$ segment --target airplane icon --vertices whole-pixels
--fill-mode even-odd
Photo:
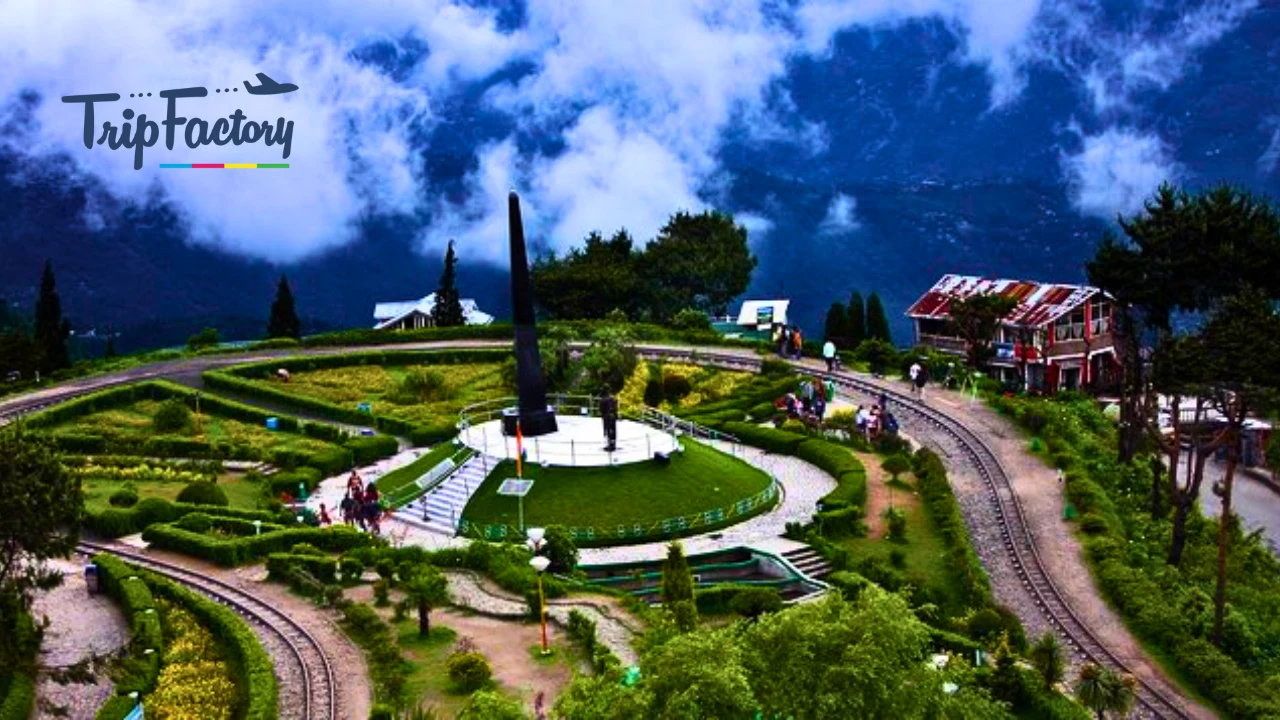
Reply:
[[[273,80],[264,73],[256,73],[256,76],[262,85],[254,86],[250,85],[250,81],[244,81],[245,88],[250,95],[272,95],[288,93],[298,90],[298,86],[290,83],[281,84]]]

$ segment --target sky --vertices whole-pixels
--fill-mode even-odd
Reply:
[[[1077,139],[1058,158],[1057,170],[1079,215],[1107,219],[1137,210],[1156,183],[1190,178],[1174,143],[1146,107],[1196,66],[1199,56],[1260,9],[1256,0],[1150,1],[1119,10],[1084,0],[539,0],[475,3],[452,0],[387,0],[374,3],[331,0],[94,0],[0,0],[0,123],[21,93],[35,91],[41,97],[32,117],[0,134],[0,141],[34,159],[63,155],[115,197],[145,203],[161,196],[180,214],[191,242],[250,259],[286,264],[308,260],[358,241],[360,222],[379,215],[406,218],[415,229],[411,241],[420,252],[435,256],[455,237],[467,261],[505,266],[505,195],[520,191],[530,235],[560,252],[579,243],[589,231],[626,228],[639,239],[649,239],[675,210],[715,207],[735,213],[759,243],[776,227],[765,205],[735,206],[723,153],[730,133],[786,146],[794,156],[819,164],[833,154],[826,116],[805,116],[793,99],[788,75],[798,62],[830,60],[842,32],[891,30],[922,19],[941,21],[958,41],[946,64],[979,70],[986,78],[985,115],[1015,113],[1035,84],[1051,72],[1087,100],[1053,121]],[[98,104],[96,120],[121,124],[124,107],[158,120],[166,110],[159,91],[197,85],[210,87],[211,97],[181,100],[182,114],[211,120],[241,107],[251,120],[286,118],[295,124],[287,172],[160,170],[159,162],[283,162],[276,146],[148,147],[143,169],[134,170],[132,151],[82,146],[83,109],[57,100],[62,95],[118,92],[121,102]],[[434,181],[424,141],[436,128],[472,123],[460,98],[478,93],[480,107],[507,120],[507,134],[466,148],[470,160],[459,187]],[[815,230],[823,236],[851,235],[863,229],[857,196],[833,190]],[[1253,130],[1269,141],[1255,159],[1258,174],[1271,175],[1280,163],[1280,119]],[[251,98],[240,88],[259,71],[300,87],[298,93]],[[113,221],[88,202],[84,220],[90,227]],[[391,48],[391,62],[369,62],[370,47]]]

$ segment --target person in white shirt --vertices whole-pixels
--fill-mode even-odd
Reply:
[[[823,356],[826,362],[827,368],[827,372],[832,372],[834,364],[836,349],[834,343],[828,340],[825,343],[823,347]]]
[[[919,363],[917,362],[911,365],[909,371],[909,375],[912,387],[914,393],[919,394],[920,389],[920,385],[918,381],[922,369]]]

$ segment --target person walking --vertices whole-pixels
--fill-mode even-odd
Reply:
[[[786,330],[785,326],[780,325],[775,326],[772,338],[773,343],[779,356],[784,356],[785,344],[785,334]]]
[[[918,367],[919,371],[913,375],[913,383],[916,395],[922,397],[923,393],[923,389],[928,379],[928,371],[926,367],[916,365],[912,368]]]
[[[828,373],[832,372],[834,368],[834,361],[836,353],[836,348],[833,342],[829,340],[825,342],[823,349],[823,356],[826,362],[827,370]]]
[[[802,356],[803,341],[801,332],[798,326],[794,330],[793,338],[794,352],[794,359],[798,361]]]
[[[332,521],[324,503],[321,503],[319,513],[319,522],[321,526],[328,526],[332,524]]]

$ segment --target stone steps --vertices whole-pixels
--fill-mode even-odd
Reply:
[[[443,482],[396,514],[401,519],[417,527],[451,536],[456,535],[458,520],[468,501],[484,480],[487,468],[492,468],[498,461],[492,458],[485,460],[476,454]]]
[[[815,550],[809,547],[803,547],[783,553],[783,557],[799,570],[804,576],[817,580],[822,580],[830,574],[832,570],[831,564]]]

